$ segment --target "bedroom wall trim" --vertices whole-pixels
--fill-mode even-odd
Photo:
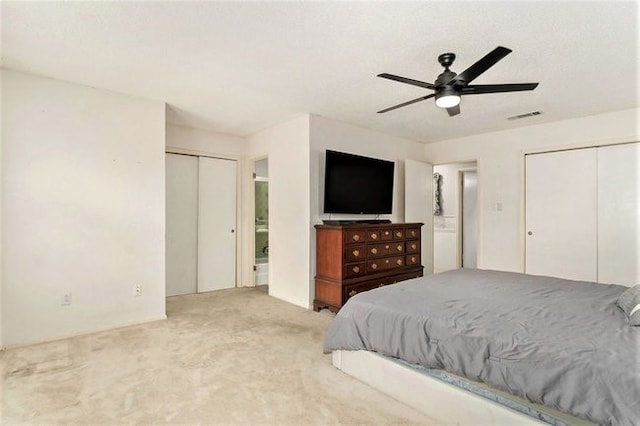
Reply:
[[[168,146],[165,149],[165,153],[177,154],[211,158],[222,159],[228,160],[241,161],[243,157],[239,155],[227,154],[214,153],[206,151],[178,147]]]
[[[114,327],[109,326],[75,333],[63,334],[32,342],[23,342],[10,344],[3,347],[2,350],[9,350],[56,342],[79,337],[91,335],[96,333],[109,332],[115,330],[125,330],[134,327],[159,321],[163,321],[167,320],[167,314],[147,319],[143,321],[136,321],[119,325]]]

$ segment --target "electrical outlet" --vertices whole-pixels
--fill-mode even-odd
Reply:
[[[142,294],[142,285],[138,284],[134,285],[133,293],[134,297],[141,296]]]
[[[71,293],[65,293],[67,294],[63,294],[61,300],[61,304],[62,306],[66,306],[71,305]]]

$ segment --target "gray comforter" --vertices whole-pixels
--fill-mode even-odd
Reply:
[[[640,327],[629,326],[623,312],[615,306],[615,300],[627,287],[495,271],[461,269],[411,280],[360,294],[350,299],[337,314],[325,336],[324,351],[343,350],[369,350],[427,367],[443,369],[528,399],[601,424],[624,425],[640,424]]]

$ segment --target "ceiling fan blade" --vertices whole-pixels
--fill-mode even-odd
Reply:
[[[448,108],[447,109],[449,116],[454,116],[460,114],[460,107],[461,106],[457,105],[456,106]]]
[[[471,85],[465,86],[460,89],[460,94],[462,95],[507,92],[522,91],[533,90],[537,87],[539,83],[522,83],[520,84],[503,84],[481,85]]]
[[[380,77],[400,82],[417,86],[434,90],[436,88],[433,84],[403,77],[390,74],[386,73],[382,73],[377,76]]]
[[[498,47],[486,55],[461,73],[457,75],[446,83],[446,85],[459,84],[467,85],[477,77],[507,55],[513,51],[509,49],[501,46]]]
[[[429,94],[429,95],[414,99],[394,106],[378,111],[378,113],[383,113],[402,107],[430,98],[435,96],[435,94]]]

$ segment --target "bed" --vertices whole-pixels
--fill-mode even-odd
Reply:
[[[640,424],[640,327],[631,326],[625,314],[615,303],[627,287],[487,270],[461,269],[411,280],[359,294],[348,301],[338,313],[325,334],[324,352],[334,352],[334,365],[350,364],[364,376],[375,376],[377,366],[363,372],[363,367],[384,358],[419,370],[420,374],[438,371],[485,385],[500,392],[599,424],[622,425]],[[390,375],[382,379],[380,387],[384,390],[384,382],[393,382]],[[549,423],[555,423],[534,413],[534,417]]]

